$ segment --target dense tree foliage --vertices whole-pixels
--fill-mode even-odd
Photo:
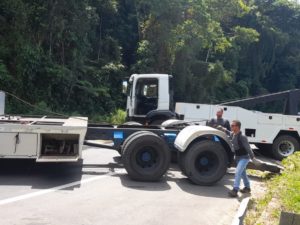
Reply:
[[[124,106],[125,99],[121,94],[121,81],[132,73],[164,73],[173,74],[175,78],[175,100],[190,102],[208,102],[212,103],[254,95],[300,87],[300,8],[296,1],[280,0],[117,0],[0,0],[0,89],[13,93],[40,107],[58,112],[80,114],[92,116],[106,114]],[[31,112],[26,106],[9,100],[8,112],[20,113]]]

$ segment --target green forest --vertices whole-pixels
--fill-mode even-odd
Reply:
[[[174,75],[175,101],[214,103],[250,96],[296,88],[300,88],[300,6],[297,1],[279,0],[0,0],[0,89],[16,95],[40,108],[70,115],[84,115],[93,118],[109,114],[119,108],[124,109],[126,98],[122,94],[122,81],[134,73],[165,73]],[[33,109],[8,96],[6,112],[11,113],[38,113]]]

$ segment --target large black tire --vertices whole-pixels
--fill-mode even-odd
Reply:
[[[227,170],[228,161],[228,157],[226,151],[221,144],[216,142],[210,141],[200,141],[202,142],[197,142],[193,144],[190,148],[186,150],[185,156],[183,158],[183,165],[184,169],[183,171],[190,180],[194,183],[200,185],[211,185],[219,181],[225,174]]]
[[[295,137],[287,135],[282,135],[278,137],[277,137],[273,143],[272,148],[272,154],[275,159],[281,160],[286,157],[293,154],[295,151],[299,150],[299,143],[297,139]]]
[[[177,153],[178,153],[176,149],[176,151],[172,150],[170,151],[171,155],[171,163],[177,164],[178,162],[178,158]]]
[[[150,132],[143,132],[132,137],[126,144],[123,149],[122,154],[123,163],[126,170],[130,178],[140,181],[156,181],[160,179],[165,173],[169,167],[170,163],[170,151],[165,141],[155,134]]]
[[[178,150],[177,155],[177,157],[178,165],[183,174],[186,175],[185,167],[184,166],[185,157],[186,153],[185,155],[186,152],[179,152]]]
[[[127,137],[123,143],[121,148],[120,153],[122,155],[125,148],[125,147],[130,140],[137,135],[144,133],[152,133],[148,131],[139,131],[137,132],[136,132]]]
[[[134,136],[140,133],[146,132],[148,131],[138,131],[140,132],[136,132],[127,137],[120,147],[117,149],[118,153],[122,156],[122,151],[124,148],[127,142]]]

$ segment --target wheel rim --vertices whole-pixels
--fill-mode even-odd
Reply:
[[[151,169],[155,168],[158,163],[159,159],[157,151],[152,147],[148,146],[138,150],[137,154],[136,155],[136,162],[139,167],[146,169]]]
[[[204,152],[200,154],[199,154],[196,159],[195,162],[195,167],[199,173],[203,176],[209,176],[213,174],[217,171],[219,163],[219,160],[216,154],[212,152]]]
[[[282,141],[281,141],[278,146],[278,152],[283,156],[287,156],[291,155],[295,151],[295,147],[294,144],[290,141],[286,140]]]

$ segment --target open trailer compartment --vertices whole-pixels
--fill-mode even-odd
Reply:
[[[42,116],[44,117],[9,116],[0,116],[0,157],[5,158],[35,158],[37,162],[74,162],[81,158],[82,147],[87,128],[87,118],[81,117],[71,117],[67,118]]]
[[[41,156],[74,156],[78,155],[79,151],[79,134],[41,134],[41,144],[42,142],[41,149]]]

